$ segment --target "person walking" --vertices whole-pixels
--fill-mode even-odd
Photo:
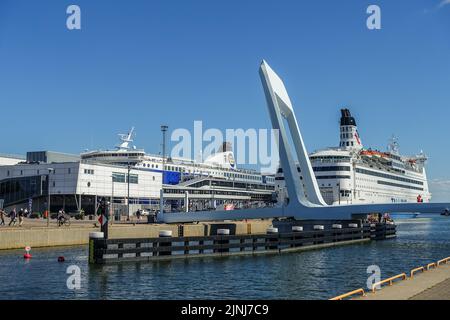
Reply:
[[[15,225],[16,223],[16,219],[17,215],[15,207],[10,213],[9,218],[10,216],[10,221],[9,226]]]
[[[66,220],[64,208],[60,209],[58,213],[57,218],[58,227],[62,226],[64,223],[65,218]]]
[[[4,221],[6,213],[5,212],[3,209],[0,209],[0,226],[5,226],[5,219]]]
[[[23,209],[21,208],[18,213],[19,227],[22,227],[24,219],[24,213],[25,213]]]

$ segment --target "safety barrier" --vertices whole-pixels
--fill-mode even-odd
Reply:
[[[410,278],[412,279],[415,273],[419,271],[420,271],[424,272],[425,270],[426,269],[422,266],[411,270],[410,274]]]
[[[365,291],[361,288],[347,293],[330,299],[330,301],[336,301],[345,299],[357,294],[361,294],[361,296],[366,296]]]
[[[398,279],[402,278],[402,280],[406,280],[407,279],[407,275],[405,273],[401,273],[403,274],[400,274],[390,278],[377,282],[372,285],[372,292],[375,293],[377,287],[382,285],[388,282],[391,287],[393,285],[393,281]]]
[[[427,266],[427,271],[429,271],[432,267],[437,268],[437,264],[435,263],[429,263]]]
[[[437,264],[439,266],[442,264],[447,264],[448,261],[450,261],[450,257],[448,257],[444,259],[438,261]]]

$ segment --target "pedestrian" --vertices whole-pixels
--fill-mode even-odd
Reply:
[[[17,224],[16,223],[16,219],[17,215],[15,207],[10,213],[9,215],[10,219],[10,221],[9,226]]]
[[[5,225],[5,219],[4,221],[5,215],[6,215],[4,210],[2,209],[0,209],[0,225],[4,225],[3,226]]]
[[[137,219],[140,220],[141,220],[141,211],[139,208],[136,213]]]
[[[21,208],[18,213],[19,225],[19,227],[22,227],[24,219],[24,213],[25,213],[23,209]]]
[[[62,226],[64,223],[66,219],[65,214],[65,212],[63,208],[61,209],[60,209],[57,215],[57,221],[58,227]]]

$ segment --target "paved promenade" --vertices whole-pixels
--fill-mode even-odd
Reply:
[[[450,300],[450,262],[447,264],[443,264],[437,268],[421,273],[417,273],[413,278],[397,282],[390,286],[383,286],[383,288],[375,293],[368,293],[366,297],[355,298],[355,300]]]
[[[34,228],[47,227],[47,219],[33,219],[25,218],[22,226],[19,227],[18,218],[16,224],[10,227],[9,224],[10,220],[7,216],[5,219],[6,226],[0,226],[0,231],[4,230],[25,229],[30,229]],[[77,220],[71,217],[70,222],[70,227],[80,227],[91,228],[100,223],[96,220],[98,219],[92,220]],[[132,217],[130,221],[114,222],[114,224],[123,225],[146,224],[147,218],[142,218],[139,222],[136,217]],[[51,219],[49,225],[51,227],[57,227],[57,219]]]

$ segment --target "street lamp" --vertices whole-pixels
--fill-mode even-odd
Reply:
[[[163,142],[162,146],[163,150],[162,159],[162,184],[160,194],[160,214],[159,219],[162,219],[164,215],[164,188],[163,190],[165,173],[166,153],[166,134],[168,129],[168,125],[162,125],[161,127],[161,131],[163,135]]]
[[[340,206],[341,202],[341,192],[340,183],[337,183],[338,189],[339,204]]]
[[[47,168],[48,172],[49,170],[48,180],[47,178],[48,190],[48,200],[47,217],[47,227],[49,227],[50,223],[50,218],[51,212],[50,214],[51,202],[51,194],[50,187],[51,189],[50,182],[50,174],[55,171],[53,168]]]
[[[112,218],[113,216],[112,220],[114,223],[115,216],[114,207],[113,203],[114,205],[114,174],[111,176],[112,180],[112,190],[111,199],[111,203],[110,207],[112,212]]]
[[[128,188],[127,205],[127,221],[130,221],[130,178],[131,166],[129,162],[128,164],[128,174],[127,178]]]

